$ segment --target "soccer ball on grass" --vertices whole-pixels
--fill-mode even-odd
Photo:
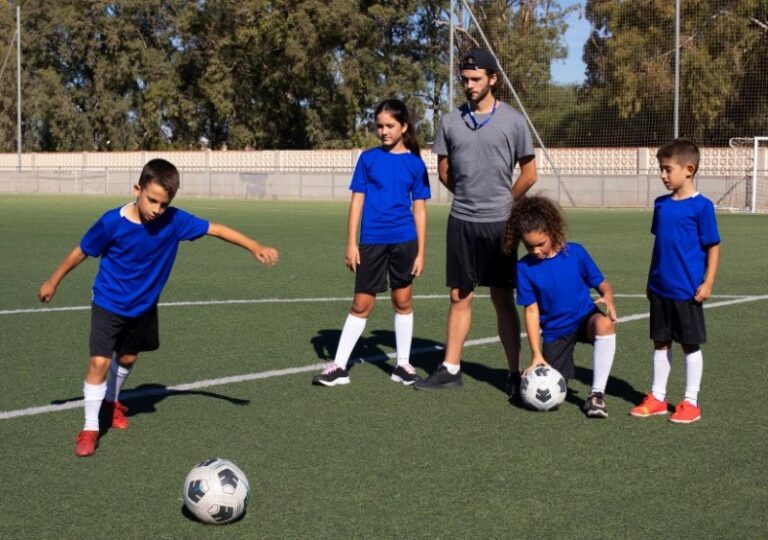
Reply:
[[[229,523],[241,517],[246,508],[250,493],[249,483],[244,473],[238,467],[228,460],[214,457],[206,459],[197,464],[187,475],[184,482],[183,501],[188,510],[202,522],[212,524],[224,524]]]
[[[542,365],[528,372],[521,381],[520,391],[523,402],[531,408],[540,411],[549,411],[557,408],[565,400],[567,389],[565,380],[561,374],[554,368]]]

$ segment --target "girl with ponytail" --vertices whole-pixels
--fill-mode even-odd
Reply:
[[[396,99],[387,99],[375,108],[376,133],[382,145],[363,151],[355,168],[350,187],[352,195],[348,218],[345,264],[355,275],[355,289],[353,301],[342,331],[335,358],[313,381],[314,385],[331,386],[349,383],[349,359],[355,345],[362,334],[378,293],[391,289],[397,354],[396,364],[391,374],[391,380],[407,385],[413,385],[419,377],[409,360],[413,331],[412,282],[423,272],[425,261],[426,222],[426,201],[431,195],[426,167],[421,157],[415,127],[405,103]]]

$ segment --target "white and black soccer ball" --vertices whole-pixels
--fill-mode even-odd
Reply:
[[[521,397],[524,403],[529,407],[539,411],[549,411],[558,407],[565,399],[567,390],[566,381],[560,373],[553,368],[542,365],[528,372],[528,374],[522,378],[520,389]]]
[[[226,524],[238,519],[245,511],[250,495],[250,486],[245,474],[233,463],[225,459],[212,457],[204,460],[193,467],[186,477],[184,483],[183,500],[188,510],[204,523],[215,524]]]

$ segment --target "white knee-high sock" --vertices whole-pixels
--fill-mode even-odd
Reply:
[[[84,400],[85,420],[83,430],[88,431],[99,431],[99,412],[106,393],[107,385],[106,383],[95,385],[84,382],[83,391]]]
[[[394,325],[396,342],[397,356],[397,365],[405,365],[409,364],[410,353],[413,333],[414,321],[413,312],[406,314],[395,313],[394,318]]]
[[[128,367],[120,366],[116,358],[113,358],[107,383],[107,388],[105,398],[107,402],[114,402],[118,400],[121,389],[132,370],[132,366]]]
[[[349,314],[345,322],[338,345],[334,362],[343,369],[347,368],[348,361],[356,343],[362,334],[366,325],[367,319],[353,316]]]
[[[592,392],[604,393],[607,383],[614,358],[616,349],[616,334],[601,336],[595,336],[593,352],[593,377]]]
[[[654,350],[653,361],[653,375],[652,392],[655,398],[660,401],[665,401],[666,395],[666,390],[669,376],[671,369],[672,353],[671,348],[664,350]]]
[[[685,400],[698,407],[698,395],[703,373],[703,355],[700,349],[696,351],[685,355]]]

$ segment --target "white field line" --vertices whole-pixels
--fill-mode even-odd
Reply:
[[[301,298],[276,298],[254,299],[243,299],[196,301],[161,302],[157,305],[163,307],[179,307],[225,305],[252,304],[282,304],[303,303],[350,302],[353,298],[349,297]],[[48,307],[0,310],[0,315],[39,314],[43,313],[81,311],[91,309],[90,304],[80,306]],[[448,295],[444,294],[434,295],[414,295],[414,300],[448,299]],[[617,298],[645,298],[645,294],[613,294]],[[747,298],[742,295],[719,295],[712,298]],[[475,298],[488,298],[489,295],[476,294]],[[387,299],[387,295],[379,295],[378,300]]]
[[[251,381],[320,370],[326,363],[317,363],[303,366],[204,380],[162,388],[141,391],[129,390],[121,393],[121,397],[125,402],[151,396],[164,395],[210,387]],[[65,403],[47,405],[7,411],[0,411],[0,420],[36,415],[83,407],[82,397]],[[768,294],[759,296],[745,296],[723,301],[704,304],[705,308],[709,309],[756,301],[768,300]],[[465,343],[465,347],[493,344],[500,340],[497,336],[470,340]],[[355,359],[367,362],[385,361],[396,356],[396,352],[385,355],[381,354]],[[617,318],[617,323],[621,323],[645,319],[649,317],[649,313],[645,312]],[[412,356],[443,350],[443,346],[437,346],[418,348],[411,351]],[[521,337],[525,338],[526,334],[522,332]]]

